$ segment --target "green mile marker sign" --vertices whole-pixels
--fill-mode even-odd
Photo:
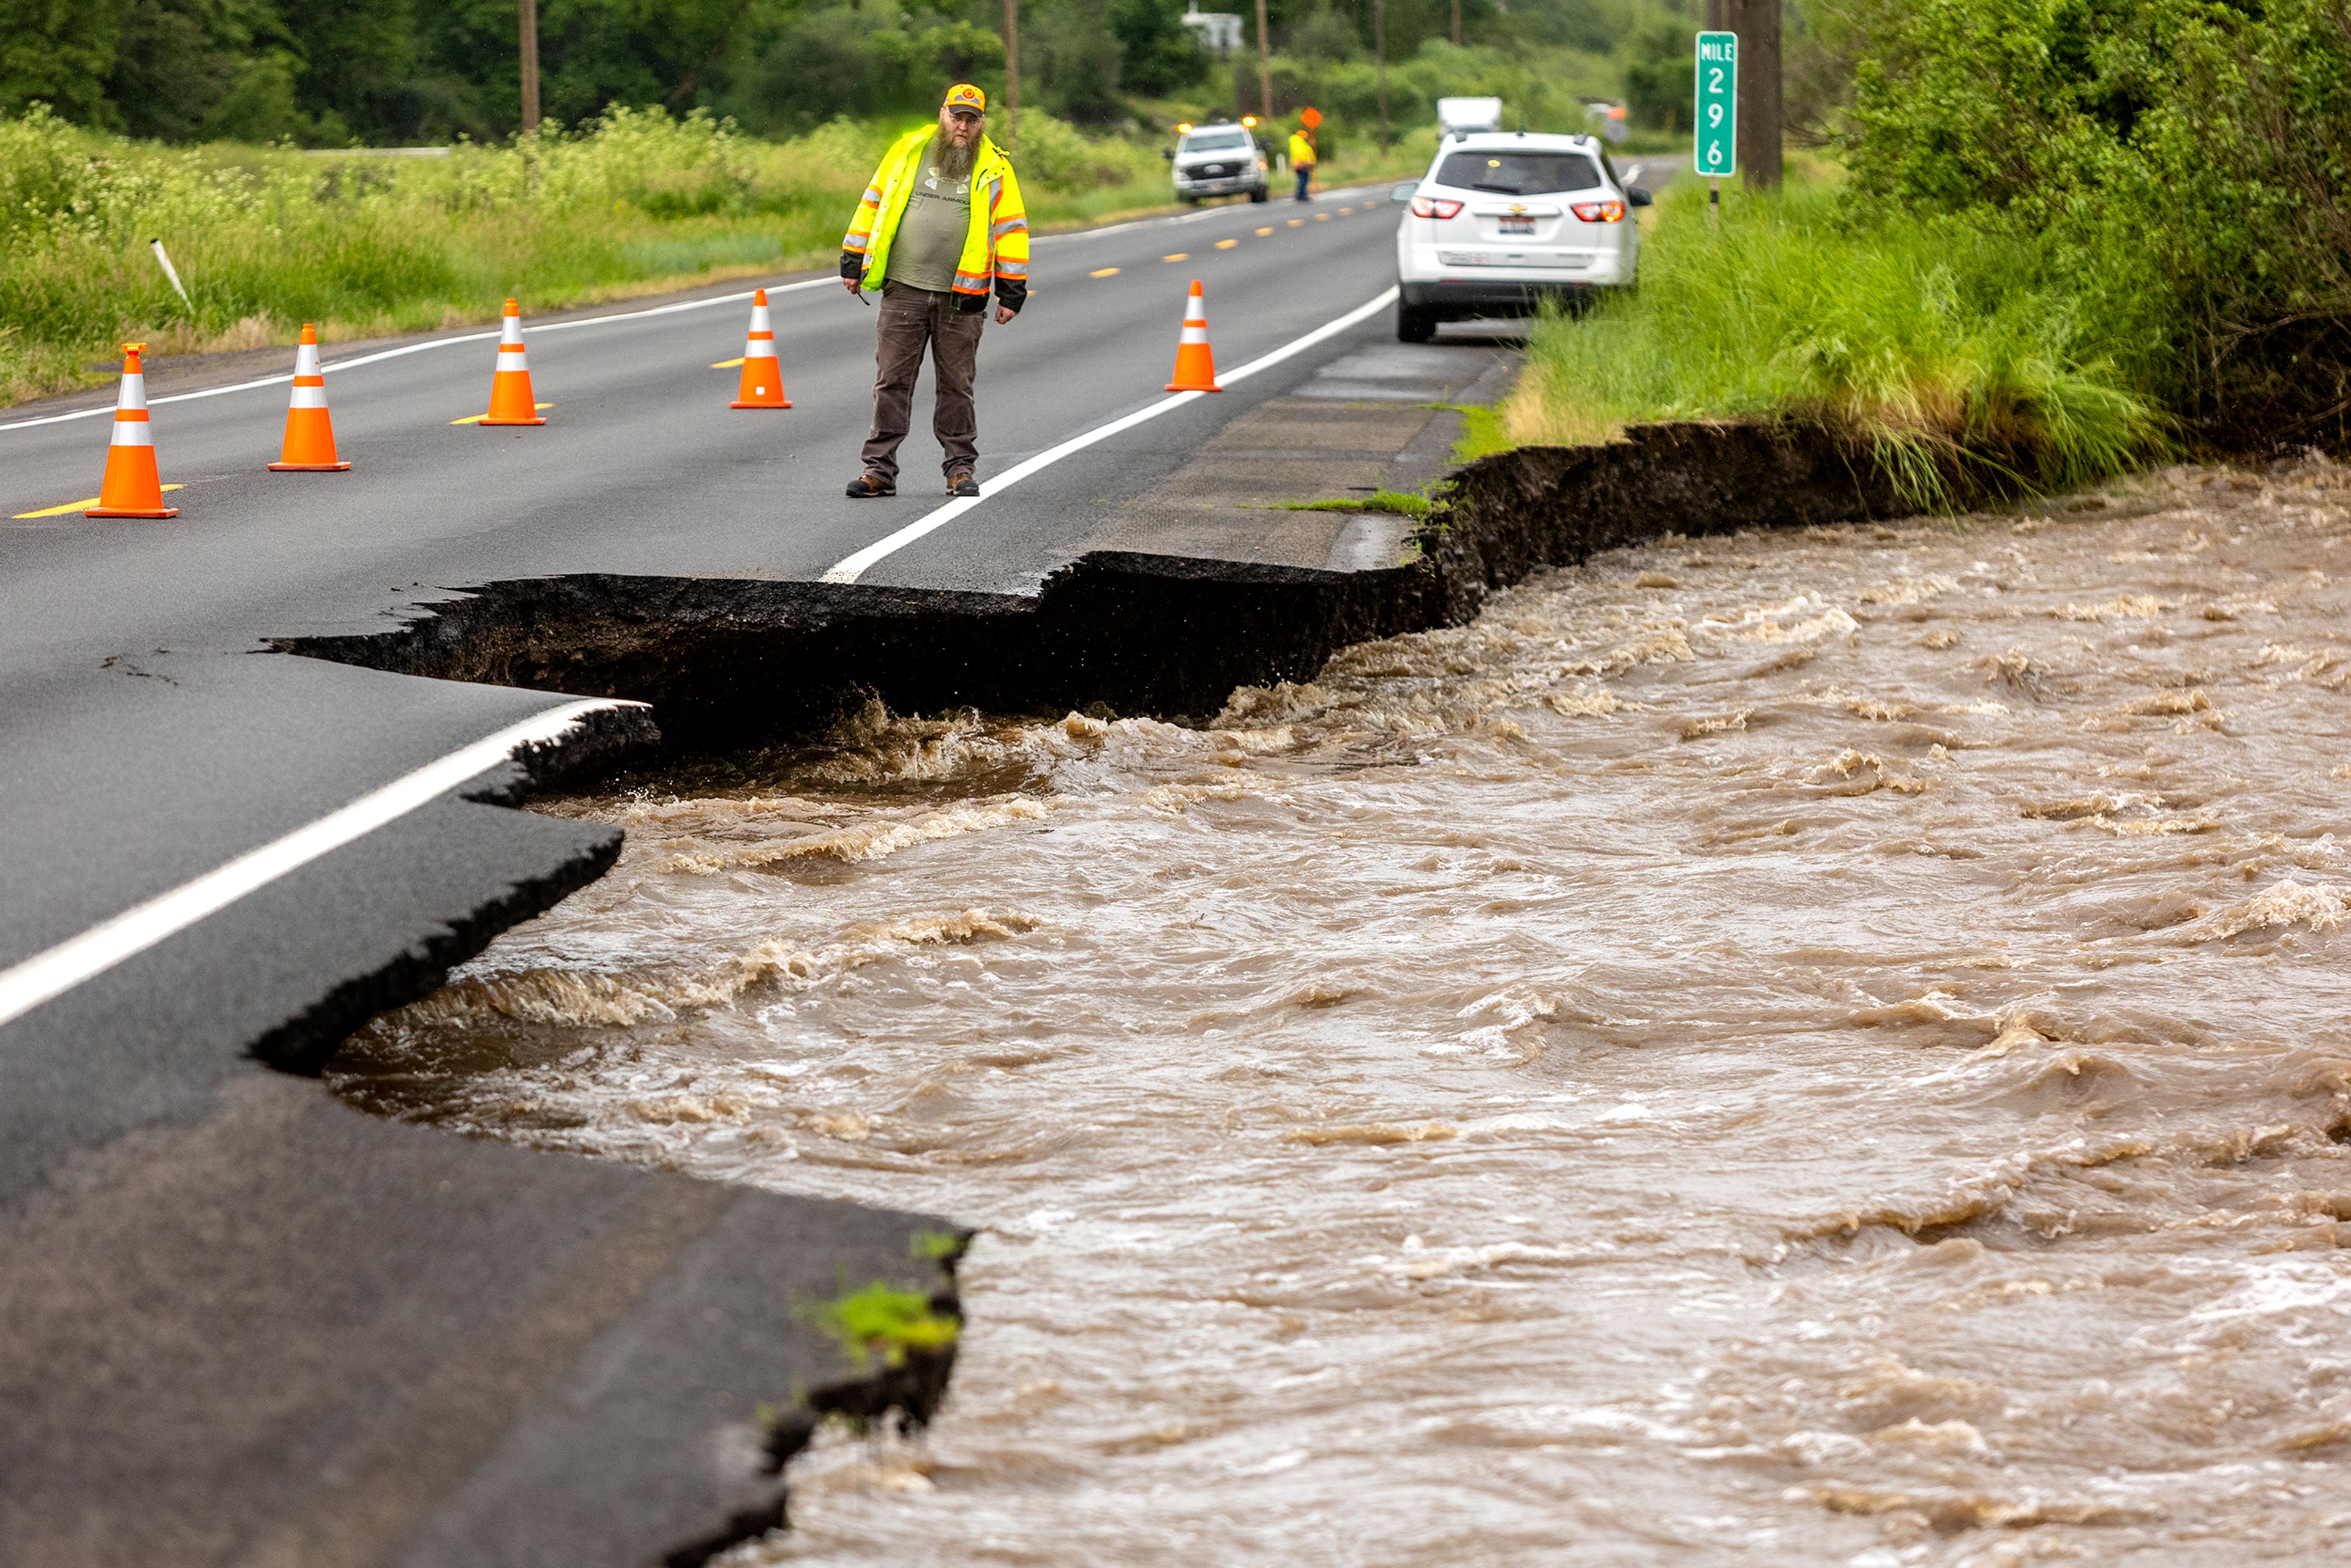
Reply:
[[[1737,75],[1738,37],[1729,31],[1706,31],[1697,34],[1694,168],[1696,173],[1711,178],[1728,177],[1736,172]]]

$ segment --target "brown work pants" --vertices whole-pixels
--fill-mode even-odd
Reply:
[[[896,453],[909,428],[914,387],[928,345],[936,385],[932,430],[944,453],[943,472],[949,478],[973,471],[977,458],[974,382],[985,310],[965,313],[955,308],[955,296],[888,281],[883,285],[877,325],[877,371],[872,423],[862,454],[864,473],[894,482],[898,472]]]

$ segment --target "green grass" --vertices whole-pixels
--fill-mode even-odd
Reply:
[[[898,125],[838,121],[790,141],[758,141],[708,119],[618,109],[587,129],[493,146],[459,145],[445,158],[399,158],[223,144],[177,150],[80,130],[36,110],[0,120],[0,402],[105,382],[118,366],[120,340],[146,340],[159,354],[291,344],[302,322],[317,322],[326,341],[494,320],[507,295],[518,295],[528,314],[728,277],[831,266],[868,173]],[[1089,136],[1032,110],[1022,115],[1014,159],[1036,229],[1170,206],[1166,170],[1153,144]],[[192,296],[184,305],[163,278],[146,242],[162,237]]]
[[[2153,403],[2128,383],[2076,301],[2047,275],[2030,244],[1959,224],[1862,213],[1816,173],[1766,199],[1727,192],[1719,222],[1709,220],[1699,183],[1679,181],[1663,194],[1644,248],[1638,293],[1608,298],[1583,315],[1547,315],[1532,329],[1528,369],[1488,434],[1523,444],[1604,443],[1632,423],[1663,420],[1791,419],[1819,423],[1864,448],[1913,505],[1941,508],[1971,488],[2060,490],[2126,470],[2167,449],[2166,424]]]
[[[1274,504],[1278,509],[1351,512],[1355,513],[1384,513],[1420,518],[1429,516],[1435,504],[1428,497],[1412,493],[1393,491],[1383,488],[1371,494],[1343,498],[1322,499],[1308,502],[1286,502]]]
[[[956,1319],[932,1312],[927,1297],[919,1292],[897,1290],[878,1280],[864,1289],[806,1309],[800,1315],[831,1334],[861,1368],[877,1354],[889,1367],[902,1366],[910,1353],[940,1350],[956,1342],[960,1326]]]
[[[960,1258],[967,1247],[966,1238],[952,1232],[926,1230],[915,1232],[910,1242],[910,1255],[921,1260],[944,1262]]]

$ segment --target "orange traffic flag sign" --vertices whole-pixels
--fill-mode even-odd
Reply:
[[[485,426],[542,425],[547,422],[538,414],[521,332],[518,302],[511,298],[505,301],[501,338],[488,412],[477,422]]]
[[[268,465],[271,472],[345,471],[351,465],[338,458],[319,364],[319,347],[314,324],[305,323],[301,331],[280,460]]]
[[[1172,379],[1165,390],[1172,392],[1219,392],[1222,389],[1217,382],[1212,351],[1207,334],[1202,283],[1196,279],[1191,285]]]
[[[790,408],[792,404],[784,395],[766,290],[756,289],[741,367],[737,397],[729,406],[734,409]]]
[[[180,515],[177,508],[164,507],[145,394],[142,360],[143,343],[125,343],[126,360],[98,505],[84,511],[88,517],[170,518]]]

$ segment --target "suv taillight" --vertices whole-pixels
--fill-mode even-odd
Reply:
[[[1412,214],[1420,218],[1450,219],[1458,214],[1464,204],[1462,201],[1422,195],[1415,197],[1410,205]]]
[[[1620,201],[1610,200],[1602,202],[1573,204],[1570,209],[1577,218],[1587,223],[1617,223],[1623,220],[1625,211],[1625,204]]]

